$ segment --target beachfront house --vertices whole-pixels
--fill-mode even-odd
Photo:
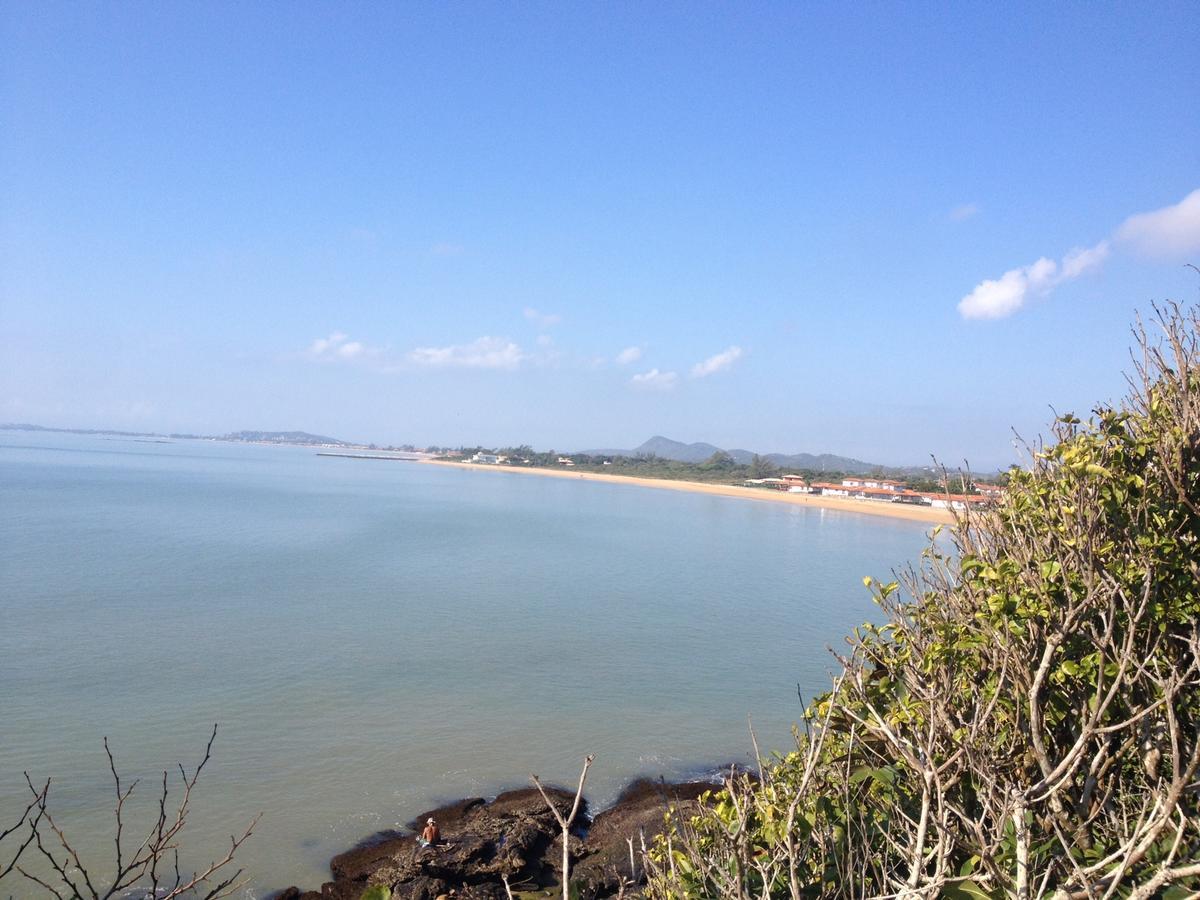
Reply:
[[[868,478],[846,478],[842,480],[842,486],[849,488],[865,488],[898,492],[904,490],[905,486],[902,482],[886,479]]]
[[[928,502],[934,508],[964,510],[969,506],[990,502],[992,498],[979,494],[970,495],[954,494],[948,494],[938,495],[928,495]]]
[[[914,493],[905,489],[898,482],[889,482],[882,484],[878,481],[869,484],[859,479],[844,479],[841,484],[818,482],[813,483],[810,489],[812,493],[818,493],[825,496],[845,497],[857,499],[887,502],[898,502],[904,500],[913,502],[910,496]]]
[[[784,491],[790,489],[785,479],[769,477],[771,478],[746,479],[743,483],[744,486],[749,487],[760,488]]]
[[[811,486],[811,492],[825,496],[834,496],[847,497],[851,495],[851,491],[858,489],[858,484],[837,484],[821,482],[814,482]]]
[[[795,474],[784,474],[782,478],[787,490],[794,493],[810,493],[811,489],[803,477]]]

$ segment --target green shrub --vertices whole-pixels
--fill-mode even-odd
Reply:
[[[1137,328],[1142,354],[1125,403],[1096,409],[1086,422],[1067,414],[1054,422],[1052,443],[1033,452],[1029,469],[1012,471],[1005,500],[995,508],[962,514],[954,528],[952,553],[930,547],[920,568],[886,585],[868,579],[885,621],[856,630],[831,691],[807,707],[794,751],[766,762],[761,780],[735,774],[699,813],[677,818],[648,856],[651,895],[679,897],[944,896],[955,897],[1183,897],[1200,889],[1200,399],[1200,316],[1171,306],[1156,311],[1160,340]]]

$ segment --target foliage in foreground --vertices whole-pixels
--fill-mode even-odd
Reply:
[[[1158,309],[1164,340],[1137,331],[1142,354],[1124,404],[1098,408],[1086,423],[1068,414],[1056,420],[1053,444],[1034,452],[1030,470],[1013,473],[1004,505],[961,517],[954,529],[954,554],[928,549],[924,565],[901,578],[913,601],[902,601],[898,583],[868,583],[885,613],[885,624],[857,629],[832,690],[806,709],[795,751],[766,763],[759,779],[735,774],[700,813],[676,818],[648,857],[651,895],[662,897],[1195,897],[1200,889],[1200,377],[1200,312]]]

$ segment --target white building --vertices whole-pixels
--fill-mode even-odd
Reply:
[[[490,464],[495,465],[507,462],[507,457],[488,453],[477,452],[471,457],[470,462],[475,463]]]

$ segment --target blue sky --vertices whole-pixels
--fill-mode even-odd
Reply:
[[[1080,411],[1122,394],[1133,314],[1156,299],[1197,300],[1200,278],[1182,264],[1200,261],[1200,18],[1194,4],[350,4],[11,3],[0,14],[0,421],[145,430],[303,429],[362,441],[584,448],[634,446],[654,433],[764,451],[830,451],[888,463],[967,460],[980,467],[1013,462],[1012,430],[1034,436],[1056,409]]]

